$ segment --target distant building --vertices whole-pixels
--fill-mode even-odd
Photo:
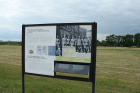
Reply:
[[[91,30],[87,30],[86,35],[87,37],[91,37],[92,35],[91,34]]]
[[[57,33],[56,33],[59,37],[61,40],[64,36],[64,33],[67,39],[68,35],[71,39],[73,35],[74,38],[78,38],[79,36],[82,37],[84,36],[85,38],[86,34],[86,29],[82,28],[78,25],[65,25],[61,26],[58,26],[57,29]]]
[[[86,29],[80,27],[79,30],[79,36],[81,37],[85,37],[86,35]]]

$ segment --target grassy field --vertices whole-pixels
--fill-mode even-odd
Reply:
[[[97,47],[97,56],[96,77],[96,93],[140,93],[140,48],[110,47]],[[21,93],[22,91],[22,87],[21,60],[21,46],[15,46],[1,45],[0,48],[0,93]],[[91,93],[91,82],[85,82],[69,80],[59,79],[55,79],[46,77],[42,77],[29,75],[25,75],[25,93]]]

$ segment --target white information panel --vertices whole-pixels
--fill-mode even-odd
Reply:
[[[56,34],[56,26],[32,26],[28,27],[25,27],[25,72],[30,73],[40,74],[54,76],[54,66],[55,54]]]

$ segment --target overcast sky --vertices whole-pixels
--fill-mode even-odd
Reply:
[[[22,24],[33,24],[52,23],[56,23],[87,22],[97,22],[97,32],[98,34],[96,39],[101,40],[105,39],[106,35],[114,34],[119,35],[133,34],[140,33],[140,0],[0,0],[0,40],[21,40]]]

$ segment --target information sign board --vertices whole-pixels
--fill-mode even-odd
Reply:
[[[24,82],[24,74],[37,75],[49,77],[58,78],[65,78],[65,80],[67,76],[62,76],[62,77],[57,75],[56,72],[68,73],[79,74],[89,75],[88,81],[93,82],[93,85],[95,85],[95,79],[96,59],[96,48],[97,28],[97,23],[93,22],[89,23],[64,23],[44,24],[30,24],[22,25],[22,80],[23,84]],[[88,79],[80,78],[71,78],[71,77],[67,79],[78,80],[82,80],[80,81],[87,80]],[[24,91],[24,87],[23,85],[23,89]]]
[[[56,24],[49,25],[45,24],[47,25],[24,25],[25,29],[24,34],[25,32],[25,72],[28,73],[32,73],[46,75],[54,76],[54,60],[59,61],[79,62],[87,63],[91,63],[91,49],[92,31],[92,24],[64,24],[60,25]]]

